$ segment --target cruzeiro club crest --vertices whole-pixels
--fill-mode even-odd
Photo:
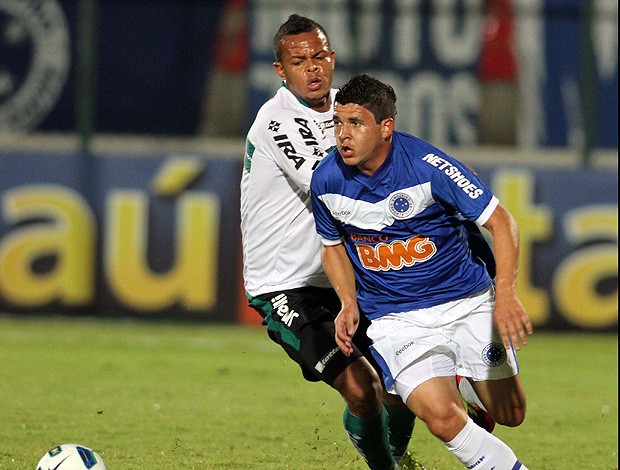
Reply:
[[[67,80],[71,62],[69,30],[63,10],[57,0],[0,0],[0,7],[0,94],[0,133],[30,131],[46,118],[51,109],[55,106]]]
[[[497,367],[503,364],[506,360],[507,355],[505,349],[503,345],[499,343],[494,342],[489,344],[483,349],[482,354],[482,358],[484,362],[488,365],[492,367]]]
[[[414,202],[412,198],[407,194],[403,192],[397,192],[390,197],[388,201],[388,209],[394,218],[398,220],[403,220],[409,218],[413,212],[414,208]]]

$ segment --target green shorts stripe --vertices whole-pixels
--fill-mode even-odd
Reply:
[[[263,322],[267,327],[267,329],[280,337],[283,342],[298,351],[300,350],[300,341],[298,337],[282,323],[274,320],[273,317],[273,310],[271,302],[263,300],[259,298],[253,297],[248,293],[246,291],[246,296],[248,297],[250,305],[260,312],[260,313],[263,318]]]

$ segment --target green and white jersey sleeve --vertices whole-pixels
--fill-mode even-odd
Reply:
[[[307,286],[326,287],[330,285],[321,265],[321,242],[315,231],[310,199],[308,192],[312,173],[317,164],[336,145],[333,129],[333,109],[324,113],[315,112],[283,86],[272,99],[262,106],[247,136],[244,168],[241,183],[241,224],[244,265],[244,282],[246,291],[254,296],[274,291]],[[336,90],[332,90],[332,106]]]

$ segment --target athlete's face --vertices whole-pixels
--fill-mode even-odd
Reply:
[[[381,166],[388,154],[394,127],[394,121],[391,117],[377,123],[373,114],[361,105],[350,103],[344,105],[336,102],[334,116],[335,132],[338,149],[345,163],[350,166],[355,166],[361,171],[368,174],[372,174]]]
[[[321,112],[329,111],[331,105],[330,96],[330,89],[332,84],[335,61],[335,52],[329,48],[327,39],[323,33],[318,30],[310,32],[283,37],[281,44],[282,52],[282,60],[273,64],[276,71],[281,78],[286,81],[287,88],[296,96],[309,104],[311,108]]]

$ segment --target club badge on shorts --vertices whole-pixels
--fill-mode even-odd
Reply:
[[[493,342],[489,344],[483,349],[482,354],[482,358],[485,363],[486,364],[491,367],[497,367],[503,364],[506,360],[507,355],[504,346],[500,343]]]

